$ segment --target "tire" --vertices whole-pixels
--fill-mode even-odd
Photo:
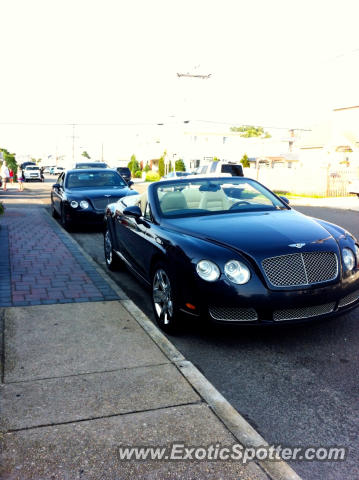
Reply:
[[[113,247],[111,233],[107,226],[104,235],[104,254],[107,267],[109,270],[114,271],[119,270],[122,266],[122,262],[116,253],[114,252]]]
[[[152,288],[151,295],[154,314],[156,321],[161,330],[170,334],[177,334],[180,329],[180,313],[177,306],[176,296],[174,287],[174,283],[168,271],[168,269],[164,264],[160,263],[156,265],[153,271],[152,280]]]
[[[72,222],[67,219],[66,220],[65,211],[63,205],[61,205],[61,211],[60,222],[62,226],[65,230],[70,231],[72,226]]]

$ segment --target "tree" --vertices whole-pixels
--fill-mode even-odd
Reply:
[[[158,172],[161,178],[162,177],[163,177],[165,173],[165,157],[166,153],[164,153],[160,158],[158,164]]]
[[[244,154],[241,160],[240,161],[241,165],[242,163],[243,168],[247,168],[251,166],[250,165],[249,159],[247,155],[248,154]]]
[[[90,159],[91,158],[87,151],[82,151],[84,152],[80,155],[88,159]]]
[[[147,162],[144,168],[144,170],[146,173],[151,170],[151,169],[148,163]]]
[[[241,137],[249,138],[254,137],[267,138],[271,138],[271,135],[267,132],[265,132],[263,127],[258,127],[249,125],[245,125],[243,126],[236,127],[232,127],[229,129],[233,132],[239,132]]]
[[[128,162],[128,167],[131,171],[134,177],[136,171],[138,171],[140,170],[140,166],[137,160],[135,155],[133,154],[131,157],[129,164]]]
[[[175,171],[186,171],[185,165],[182,159],[180,159],[175,162]]]
[[[212,161],[215,162],[219,162],[220,160],[218,157],[214,156]]]
[[[11,154],[8,150],[0,148],[0,152],[2,152],[2,156],[5,163],[9,169],[13,170],[15,174],[16,174],[18,166],[15,158],[15,154]]]

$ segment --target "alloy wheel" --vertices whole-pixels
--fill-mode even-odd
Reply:
[[[152,293],[155,312],[160,323],[167,327],[170,324],[173,318],[174,308],[171,291],[171,286],[169,278],[166,272],[160,267],[156,272],[154,276],[153,283],[153,291]]]

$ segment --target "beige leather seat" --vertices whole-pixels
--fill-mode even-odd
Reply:
[[[179,210],[185,209],[189,208],[188,207],[186,200],[184,196],[181,192],[169,192],[164,195],[161,201],[161,208],[163,213],[168,213]]]
[[[231,203],[223,191],[224,190],[219,190],[214,192],[210,191],[206,192],[202,192],[202,196],[199,208],[211,211],[229,210]]]
[[[186,200],[188,207],[194,209],[199,208],[200,203],[202,196],[201,192],[197,189],[191,188],[187,188],[189,189],[184,189],[182,192]]]

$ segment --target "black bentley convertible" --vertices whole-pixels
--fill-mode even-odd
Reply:
[[[190,315],[194,321],[202,317],[218,322],[262,325],[300,322],[334,316],[359,305],[359,248],[357,240],[342,228],[324,221],[308,217],[290,208],[286,199],[277,196],[258,182],[245,177],[195,177],[181,180],[164,181],[151,184],[145,194],[122,198],[118,202],[108,205],[106,212],[107,225],[104,240],[105,256],[108,267],[113,269],[125,264],[151,287],[154,312],[157,322],[164,331],[172,332],[178,327],[183,313]]]
[[[51,209],[53,217],[59,217],[62,225],[66,229],[71,229],[72,226],[82,223],[103,225],[104,214],[107,204],[116,201],[124,196],[137,195],[137,192],[130,189],[132,183],[126,183],[116,170],[101,168],[90,168],[88,169],[76,169],[66,171],[59,175],[57,183],[52,186],[51,197]]]

